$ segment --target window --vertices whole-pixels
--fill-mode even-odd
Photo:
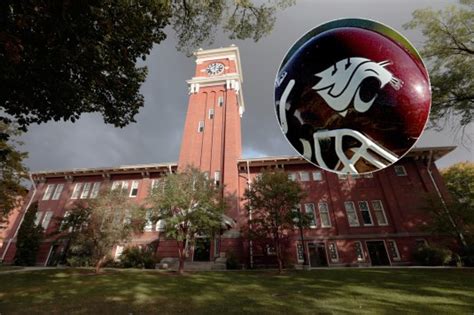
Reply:
[[[221,177],[220,179],[221,175],[220,177],[220,171],[215,171],[214,176],[214,182],[217,187],[221,186],[220,185]]]
[[[379,200],[373,200],[372,203],[372,205],[375,215],[378,225],[384,226],[382,225],[388,225],[388,222],[384,211],[382,202]]]
[[[209,109],[209,111],[208,115],[209,119],[213,119],[214,117],[214,109]]]
[[[218,99],[218,104],[221,108],[224,104],[224,101],[223,96],[219,96]]]
[[[391,256],[392,260],[396,261],[400,261],[400,257],[396,242],[393,240],[389,240],[388,242],[387,240],[388,249]]]
[[[43,196],[42,200],[49,200],[55,188],[55,185],[53,184],[49,185],[47,185],[47,187]]]
[[[41,224],[42,228],[46,231],[47,228],[49,224],[52,217],[53,213],[52,211],[46,211]]]
[[[274,246],[269,244],[267,244],[266,247],[267,255],[276,255],[276,251]]]
[[[355,206],[353,202],[351,201],[346,201],[344,204],[348,220],[349,226],[353,227],[361,225],[359,223],[359,222],[357,214],[355,210]]]
[[[302,181],[308,181],[310,180],[309,173],[307,172],[299,172],[301,182]]]
[[[95,198],[98,196],[100,189],[101,182],[97,182],[93,184],[92,190],[90,196],[90,198],[94,199]]]
[[[114,190],[119,188],[120,186],[121,190],[126,190],[128,193],[128,181],[114,181],[112,184],[111,190]]]
[[[83,189],[82,193],[80,197],[80,199],[87,199],[91,188],[91,183],[85,183]]]
[[[204,121],[199,121],[198,126],[198,132],[201,133],[204,131]]]
[[[373,176],[374,178],[373,173],[367,173],[362,176],[367,179],[369,178],[373,178]]]
[[[144,227],[144,231],[152,231],[152,226],[153,224],[151,216],[152,216],[152,211],[147,209],[145,217],[146,222]]]
[[[357,241],[354,243],[355,247],[355,251],[358,263],[359,262],[365,261],[365,257],[361,242]]]
[[[157,221],[156,226],[156,231],[165,231],[165,221],[161,219]]]
[[[331,242],[328,244],[329,250],[329,254],[331,262],[338,262],[338,254],[337,247],[335,242]]]
[[[115,260],[119,260],[121,255],[122,255],[124,248],[123,246],[119,245],[118,246],[117,244],[115,253],[114,258]]]
[[[395,174],[398,176],[407,176],[407,173],[405,167],[400,165],[395,165],[394,168]]]
[[[362,218],[363,224],[367,226],[369,225],[373,225],[373,223],[369,208],[368,202],[364,201],[359,201],[358,203]]]
[[[348,175],[346,174],[338,174],[338,178],[341,180],[345,180],[348,179]]]
[[[296,181],[297,179],[297,174],[295,173],[288,173],[288,179],[293,180],[291,181]]]
[[[78,199],[81,189],[83,184],[81,183],[76,183],[71,196],[71,199]]]
[[[320,202],[318,206],[319,208],[320,217],[321,223],[321,227],[325,228],[326,227],[331,227],[331,223],[329,214],[328,205],[326,202]]]
[[[304,253],[302,244],[298,243],[300,244],[297,244],[297,259],[298,263],[300,263],[304,262]]]
[[[52,200],[57,200],[59,199],[64,187],[64,184],[58,184],[55,190],[53,195]]]
[[[63,230],[64,229],[64,225],[65,225],[70,215],[70,212],[68,211],[67,210],[64,214],[63,218],[61,222],[60,230]],[[72,232],[73,227],[71,225],[68,229],[69,232]]]
[[[316,228],[317,225],[315,216],[314,211],[314,204],[312,203],[309,203],[305,204],[305,210],[306,214],[310,217],[310,228]]]
[[[42,214],[42,212],[38,212],[35,214],[35,218],[34,225],[37,226],[39,225]]]
[[[322,172],[320,171],[315,171],[311,174],[313,175],[313,180],[316,181],[322,181]]]
[[[132,181],[131,189],[130,191],[130,195],[128,196],[132,197],[136,197],[138,195],[138,191],[139,181]]]

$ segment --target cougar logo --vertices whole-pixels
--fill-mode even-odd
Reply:
[[[377,63],[368,59],[360,57],[354,57],[341,60],[325,70],[314,75],[322,79],[313,87],[329,106],[343,116],[347,115],[347,109],[353,100],[354,110],[364,113],[371,107],[377,96],[376,94],[371,100],[365,102],[360,97],[360,86],[364,79],[371,77],[377,78],[380,82],[380,89],[384,88],[388,82],[394,89],[399,90],[404,83],[397,78],[389,71],[385,67],[392,64],[387,60]]]

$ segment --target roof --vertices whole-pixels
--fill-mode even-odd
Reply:
[[[119,174],[126,174],[144,172],[142,173],[157,172],[168,172],[176,169],[178,165],[177,162],[171,162],[167,163],[159,163],[145,164],[127,165],[111,167],[93,168],[81,168],[61,170],[48,170],[33,172],[31,173],[32,177],[52,177],[67,176],[90,175],[106,175],[110,173]],[[238,164],[250,163],[254,166],[256,165],[279,164],[295,164],[306,163],[305,159],[299,156],[270,156],[268,157],[263,157],[240,159],[238,160]],[[444,146],[442,147],[417,147],[412,149],[406,156],[416,158],[414,159],[427,158],[431,153],[434,161],[438,160],[452,151],[457,147],[453,146]]]

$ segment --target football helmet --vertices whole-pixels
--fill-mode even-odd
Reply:
[[[347,19],[334,21],[319,27],[307,34],[293,46],[284,60],[275,80],[275,102],[277,117],[283,132],[293,147],[309,161],[327,170],[340,173],[360,174],[385,168],[398,160],[410,150],[420,136],[428,119],[431,102],[431,93],[428,74],[422,61],[415,49],[400,35],[391,29],[377,22],[355,19]]]

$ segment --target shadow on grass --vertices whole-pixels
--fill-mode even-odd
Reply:
[[[301,271],[294,271],[279,275],[269,271],[219,272],[190,273],[184,276],[154,271],[130,270],[111,270],[99,275],[91,275],[90,270],[70,269],[41,271],[16,274],[0,275],[0,313],[15,313],[122,314],[154,313],[167,314],[181,313],[204,314],[240,314],[244,313],[265,314],[331,314],[336,313],[351,314],[368,313],[385,314],[414,313],[468,313],[474,311],[474,270],[439,269],[435,270],[395,269],[386,270],[374,269],[357,269]]]

